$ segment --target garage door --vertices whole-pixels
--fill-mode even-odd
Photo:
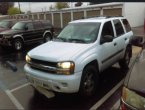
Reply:
[[[82,11],[78,12],[73,12],[73,20],[75,20],[82,19],[84,16],[84,12]]]
[[[112,9],[103,9],[103,15],[110,16],[122,16],[122,8],[116,8]]]
[[[54,27],[57,28],[61,28],[60,17],[60,13],[54,13]]]
[[[67,25],[69,21],[70,23],[71,19],[71,13],[69,12],[61,14],[63,15],[63,27]]]
[[[46,20],[50,20],[48,21],[52,22],[52,18],[51,14],[46,14]]]
[[[88,11],[87,12],[87,18],[92,17],[94,17],[100,15],[100,10],[90,10]]]

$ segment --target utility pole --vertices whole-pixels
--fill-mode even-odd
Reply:
[[[20,2],[18,2],[19,10],[21,15],[21,13]]]
[[[29,1],[29,10],[31,14],[31,5]]]

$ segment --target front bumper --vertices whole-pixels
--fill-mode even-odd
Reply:
[[[0,39],[0,45],[9,46],[11,46],[11,43],[9,39],[1,38]]]
[[[29,65],[26,64],[24,67],[25,73],[26,71],[26,76],[28,80],[34,87],[39,86],[44,88],[48,90],[51,90],[56,92],[69,93],[74,93],[79,91],[80,82],[81,80],[81,76],[82,72],[75,73],[72,75],[58,75],[45,72],[44,72],[30,68]]]

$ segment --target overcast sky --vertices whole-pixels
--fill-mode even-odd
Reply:
[[[49,8],[51,5],[54,6],[55,2],[20,2],[21,11],[26,12],[31,10],[31,12],[36,12],[49,11]],[[18,7],[18,2],[15,2],[15,7]],[[87,3],[83,3],[83,7],[85,5],[87,5]],[[73,2],[72,4],[74,4]]]

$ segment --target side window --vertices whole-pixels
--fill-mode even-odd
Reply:
[[[26,26],[28,29],[29,30],[33,30],[34,28],[33,29],[33,24],[31,23],[27,23]]]
[[[107,22],[106,22],[103,27],[101,36],[104,37],[106,35],[110,35],[114,37],[114,34],[112,25],[111,21]]]
[[[121,22],[119,21],[121,20],[116,19],[118,20],[113,20],[116,32],[117,36],[119,36],[125,33],[124,32]]]
[[[126,19],[122,19],[122,21],[126,30],[126,32],[132,31],[131,30],[131,28],[129,23]]]
[[[35,29],[41,29],[42,27],[42,26],[41,22],[34,22],[34,25]]]
[[[45,28],[51,28],[51,23],[48,21],[43,21],[42,23]]]

